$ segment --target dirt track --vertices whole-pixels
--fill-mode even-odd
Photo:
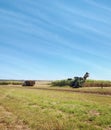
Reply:
[[[67,92],[72,92],[85,93],[94,94],[107,95],[111,95],[111,91],[106,91],[108,92],[102,91],[93,91],[87,90],[83,90],[75,89],[77,90],[73,89],[75,90],[71,89],[66,89],[52,88],[43,88],[42,87],[40,88],[35,87],[37,88],[30,88],[32,87],[26,89],[33,89],[46,90],[56,91],[60,91],[64,92],[62,91]]]

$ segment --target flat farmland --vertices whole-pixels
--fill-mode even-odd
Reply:
[[[65,91],[53,90],[54,91],[38,89],[33,89],[26,87],[4,86],[0,86],[0,130],[111,130],[111,96],[109,95],[92,94],[88,93],[81,93]],[[111,89],[107,88],[105,88],[109,90],[106,90],[99,88],[99,90],[93,88],[95,92],[96,91],[108,91]],[[91,89],[89,88],[81,88],[81,92],[84,89]],[[66,88],[64,88],[68,90],[70,89]],[[52,89],[56,89],[58,88],[54,88]],[[76,89],[76,91],[78,90],[80,89]],[[48,88],[50,87],[45,87]],[[61,87],[60,90],[62,89]]]

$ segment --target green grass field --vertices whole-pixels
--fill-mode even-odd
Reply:
[[[72,92],[56,91],[34,89],[30,89],[21,87],[14,87],[0,86],[0,130],[111,130],[111,96],[100,95],[94,94],[76,93]]]

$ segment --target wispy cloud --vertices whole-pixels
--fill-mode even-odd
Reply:
[[[100,8],[100,9],[104,9],[106,11],[111,12],[111,8],[104,5],[100,2],[92,0],[88,1],[90,0],[83,0],[86,2],[92,5]],[[109,2],[109,1],[108,0],[108,2]]]
[[[103,5],[94,1],[80,0],[81,4],[79,2],[75,1],[70,2],[66,1],[63,2],[58,0],[53,2],[49,0],[43,2],[39,1],[31,1],[23,0],[25,1],[19,0],[21,1],[8,1],[7,3],[3,1],[2,2],[0,10],[1,15],[0,16],[1,21],[0,22],[0,29],[3,31],[0,34],[0,47],[1,55],[0,53],[1,58],[0,59],[2,63],[1,68],[4,63],[4,70],[10,68],[13,74],[17,69],[17,74],[19,78],[22,74],[25,76],[25,74],[28,70],[28,76],[25,77],[31,77],[29,73],[35,76],[37,73],[41,76],[45,75],[46,78],[49,73],[54,74],[58,77],[61,77],[56,72],[61,72],[61,76],[69,72],[67,70],[68,65],[74,70],[77,72],[81,67],[85,71],[88,67],[92,74],[94,70],[98,70],[98,73],[103,70],[106,72],[110,72],[110,66],[102,62],[105,61],[110,65],[111,59],[108,55],[110,55],[111,39],[110,37],[111,33],[110,29],[111,23],[107,20],[111,20],[110,15],[110,9]],[[14,72],[12,67],[10,66],[14,66]],[[103,69],[105,65],[107,68]],[[93,12],[93,8],[95,9]]]

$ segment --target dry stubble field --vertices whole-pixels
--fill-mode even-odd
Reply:
[[[111,130],[111,96],[109,95],[92,94],[86,93],[81,93],[65,91],[55,91],[36,89],[32,89],[23,87],[9,86],[0,86],[0,130]],[[110,89],[107,90],[95,89],[93,87],[93,91],[109,91]],[[45,85],[44,88],[48,88]],[[87,88],[82,88],[81,90],[85,89]],[[37,87],[40,88],[40,86]],[[69,88],[64,88],[67,89]]]

